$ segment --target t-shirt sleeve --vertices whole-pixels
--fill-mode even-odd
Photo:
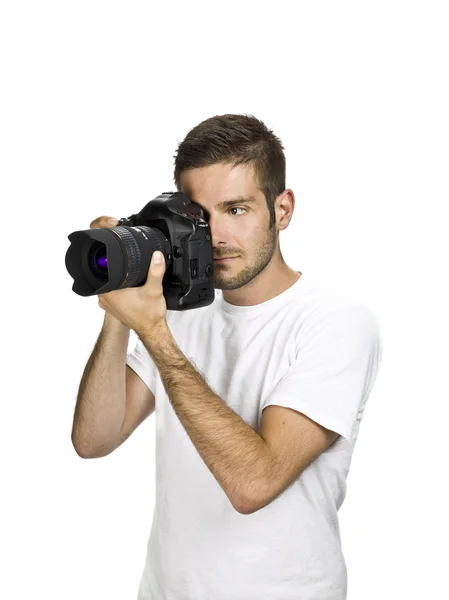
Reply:
[[[296,359],[272,392],[262,404],[262,410],[269,405],[277,405],[294,409],[326,428],[339,434],[350,442],[356,424],[361,418],[365,404],[374,385],[380,365],[382,354],[381,335],[378,321],[370,309],[363,305],[355,304],[338,308],[330,311],[306,328],[298,337]]]
[[[148,387],[153,394],[155,394],[155,387],[157,372],[157,367],[149,354],[140,338],[136,336],[136,341],[133,349],[127,352],[126,363],[132,368]]]

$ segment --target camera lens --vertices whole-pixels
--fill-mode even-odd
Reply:
[[[108,273],[108,262],[107,258],[106,245],[100,242],[95,242],[91,247],[89,251],[89,263],[95,275],[96,275],[102,279],[107,279]]]
[[[73,232],[69,237],[71,244],[66,254],[66,268],[74,280],[73,290],[81,295],[87,295],[143,285],[147,277],[152,254],[157,250],[162,251],[166,257],[167,265],[167,271],[171,266],[171,245],[163,231],[158,229],[142,225],[138,226],[118,226],[112,229],[108,228],[103,228]]]

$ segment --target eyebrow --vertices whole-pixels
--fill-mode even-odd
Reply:
[[[258,202],[254,196],[240,196],[233,199],[227,200],[221,202],[216,205],[216,208],[224,208],[238,204],[244,203],[245,204],[249,204]]]
[[[218,209],[229,207],[239,204],[252,204],[257,203],[257,199],[251,195],[249,196],[240,196],[232,199],[221,201],[214,207]],[[198,202],[195,203],[199,204],[203,209],[208,210]]]

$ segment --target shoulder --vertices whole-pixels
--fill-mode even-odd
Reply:
[[[327,287],[320,283],[309,284],[302,300],[302,306],[300,312],[300,323],[296,335],[297,350],[308,348],[326,348],[334,353],[338,348],[351,347],[355,350],[365,346],[379,345],[381,333],[379,322],[374,311],[363,299],[351,297],[349,294]]]

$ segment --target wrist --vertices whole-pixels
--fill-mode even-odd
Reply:
[[[104,328],[118,332],[129,333],[130,329],[110,313],[105,310],[104,320],[103,324]]]

